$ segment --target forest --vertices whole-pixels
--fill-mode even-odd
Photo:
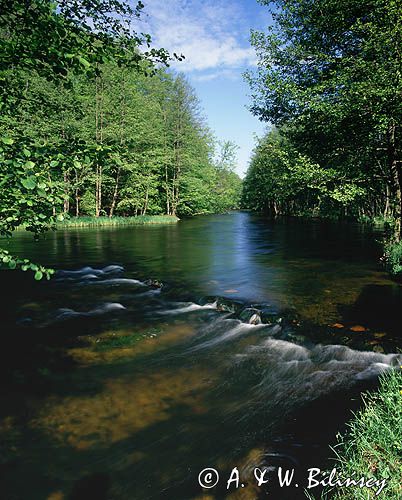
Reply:
[[[0,200],[0,234],[9,236],[14,229],[23,226],[37,236],[72,216],[78,217],[83,215],[97,217],[161,215],[178,216],[222,212],[239,207],[241,180],[234,171],[237,146],[230,141],[218,142],[205,121],[197,96],[184,76],[167,67],[172,60],[181,61],[183,56],[171,55],[164,49],[152,49],[150,35],[133,32],[133,24],[140,16],[144,6],[140,1],[134,9],[127,2],[100,0],[85,2],[63,0],[57,4],[43,0],[37,0],[26,5],[25,1],[1,2],[0,14],[1,52],[0,80],[1,90],[0,141],[1,183]],[[5,253],[2,260],[13,267],[19,262]]]
[[[392,221],[394,228],[392,240],[401,240],[402,166],[401,123],[402,119],[402,9],[400,1],[332,0],[280,0],[273,2],[262,0],[261,4],[271,6],[273,23],[266,32],[254,31],[251,40],[258,57],[258,69],[247,74],[253,98],[252,112],[262,120],[271,123],[271,128],[256,146],[244,184],[243,205],[273,215],[302,215],[363,220],[384,219]]]

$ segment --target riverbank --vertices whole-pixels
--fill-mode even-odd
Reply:
[[[377,392],[367,393],[363,396],[363,406],[350,423],[348,431],[345,435],[338,438],[338,445],[335,447],[337,478],[352,478],[356,480],[363,477],[367,479],[374,478],[378,481],[386,480],[381,494],[382,498],[393,499],[402,498],[402,489],[400,481],[402,474],[402,462],[400,453],[402,441],[402,367],[386,372],[380,379],[380,386]],[[340,500],[349,498],[352,490],[355,500],[374,498],[376,488],[345,487],[338,490],[332,498]]]
[[[112,226],[135,225],[162,224],[174,224],[178,222],[179,218],[175,216],[165,215],[139,215],[141,216],[121,217],[123,216],[107,217],[90,217],[86,216],[80,217],[72,217],[59,222],[57,222],[57,228],[67,228],[72,227],[76,228],[81,227],[89,227]]]

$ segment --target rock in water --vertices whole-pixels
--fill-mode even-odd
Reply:
[[[239,311],[239,310],[243,308],[243,304],[240,302],[230,300],[220,297],[222,298],[218,298],[217,303],[217,310],[223,312],[235,313]]]
[[[261,313],[258,309],[252,308],[246,308],[241,311],[241,312],[239,316],[242,321],[247,323],[250,324],[256,325],[262,323],[261,317]]]
[[[160,289],[163,287],[163,283],[161,281],[153,279],[149,279],[145,281],[144,284],[152,288],[156,289]]]

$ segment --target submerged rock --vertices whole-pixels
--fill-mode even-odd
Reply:
[[[152,288],[156,289],[160,289],[163,287],[163,283],[161,281],[154,279],[148,279],[143,283],[146,285]]]
[[[220,297],[217,301],[217,310],[223,312],[235,313],[242,309],[245,305],[240,302],[227,299]]]
[[[257,309],[253,308],[245,308],[240,312],[239,317],[242,321],[247,323],[250,324],[257,325],[262,323],[261,317],[261,313],[262,312]]]
[[[271,324],[280,323],[282,322],[282,318],[278,316],[279,315],[271,311],[263,311],[265,310],[261,311],[261,319],[262,323],[267,324]]]
[[[202,306],[210,304],[213,304],[217,302],[219,297],[215,296],[204,296],[206,297],[202,297],[199,301],[199,304]]]

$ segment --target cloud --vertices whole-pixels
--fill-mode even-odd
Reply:
[[[147,29],[150,33],[156,46],[160,46],[178,54],[183,53],[186,60],[176,65],[180,70],[186,72],[202,72],[206,70],[226,70],[254,65],[256,61],[254,49],[248,44],[249,26],[245,10],[240,3],[233,1],[229,2],[224,0],[144,0],[145,6],[143,19]],[[209,76],[205,75],[206,80],[215,78],[211,72]]]
[[[211,71],[206,71],[192,75],[192,80],[200,82],[206,82],[215,80],[219,78],[224,78],[230,80],[239,80],[241,77],[241,73],[233,69],[223,69],[215,71],[209,72]]]

